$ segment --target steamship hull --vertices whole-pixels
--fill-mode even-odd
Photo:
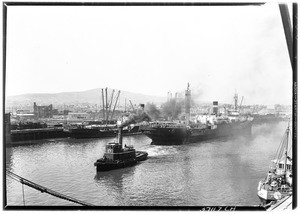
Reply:
[[[150,144],[157,145],[179,145],[189,143],[198,143],[207,140],[219,138],[224,137],[230,137],[240,135],[251,135],[252,123],[251,121],[246,121],[244,122],[238,122],[218,124],[216,129],[208,128],[197,128],[177,127],[179,128],[173,127],[143,127],[142,130],[143,134],[152,139],[152,143]]]
[[[73,138],[81,139],[88,138],[102,138],[115,137],[117,134],[118,130],[116,129],[110,129],[106,130],[100,129],[80,128],[76,128],[74,129],[70,129],[69,132],[69,136]],[[137,125],[130,130],[123,130],[123,136],[127,136],[141,134]]]

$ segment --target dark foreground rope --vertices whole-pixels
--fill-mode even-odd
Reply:
[[[79,200],[74,198],[57,192],[48,188],[42,186],[26,179],[7,170],[6,169],[6,174],[15,180],[21,183],[23,189],[23,185],[26,185],[30,187],[40,191],[43,193],[47,193],[56,197],[73,202],[84,206],[95,206],[95,205]],[[23,202],[25,206],[24,192],[24,188],[23,190]]]

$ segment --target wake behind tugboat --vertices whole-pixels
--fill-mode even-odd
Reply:
[[[185,92],[185,122],[180,123],[172,122],[153,122],[148,126],[141,126],[140,129],[145,135],[152,139],[152,145],[178,145],[187,143],[191,143],[200,142],[206,140],[218,138],[223,137],[227,137],[239,135],[251,135],[252,123],[253,118],[248,117],[244,116],[240,116],[238,109],[237,102],[237,94],[235,97],[235,109],[227,111],[223,116],[218,111],[218,102],[214,102],[213,114],[209,115],[199,115],[196,122],[191,122],[190,119],[191,97],[191,92],[188,85],[187,89]]]

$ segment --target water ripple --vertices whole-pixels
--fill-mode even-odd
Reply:
[[[259,200],[256,195],[257,182],[265,176],[270,160],[272,159],[287,124],[282,123],[274,126],[258,126],[253,128],[253,134],[251,138],[218,139],[199,143],[174,146],[159,146],[151,145],[151,140],[145,136],[132,136],[124,138],[125,143],[134,145],[136,149],[149,152],[149,159],[132,167],[107,172],[97,173],[93,163],[103,155],[105,144],[114,140],[114,138],[102,139],[64,139],[46,140],[34,144],[11,147],[6,149],[6,166],[9,170],[34,182],[62,193],[99,206],[193,206],[224,205],[250,205],[259,204]],[[76,206],[72,203],[43,193],[27,187],[25,189],[26,205],[57,206]],[[23,205],[21,184],[9,179],[5,182],[7,186],[7,197],[8,205]]]

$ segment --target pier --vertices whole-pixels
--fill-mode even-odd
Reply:
[[[291,196],[287,196],[278,201],[274,204],[270,206],[267,210],[268,211],[279,211],[288,210],[292,210],[292,203],[293,199],[292,194]]]
[[[62,129],[64,128],[42,128],[40,129],[33,129],[15,130],[11,130],[10,133],[10,138],[11,142],[21,141],[32,140],[44,139],[57,138],[67,137],[69,135]]]

